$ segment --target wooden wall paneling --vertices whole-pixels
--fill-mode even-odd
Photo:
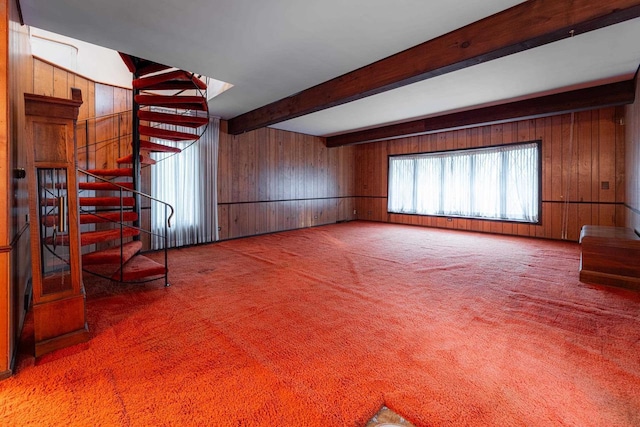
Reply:
[[[257,191],[256,198],[253,200],[263,201],[270,200],[269,187],[272,177],[273,170],[270,165],[270,158],[268,154],[269,145],[268,140],[269,140],[268,135],[264,135],[265,133],[269,134],[269,129],[262,129],[255,147],[256,153],[256,172],[257,180],[256,178]]]
[[[267,136],[267,140],[262,143],[266,146],[266,153],[265,153],[268,176],[266,184],[266,190],[267,196],[266,200],[280,200],[278,193],[278,173],[279,169],[278,162],[278,150],[277,131],[274,129],[267,129],[268,133]]]
[[[310,201],[312,205],[313,212],[312,213],[312,224],[315,226],[323,224],[324,217],[323,206],[323,199],[315,199]]]
[[[572,202],[579,200],[578,192],[579,178],[578,174],[579,168],[579,144],[578,139],[580,135],[580,129],[582,124],[579,113],[574,113],[573,120],[573,124],[568,115],[567,123],[569,136],[564,140],[568,146],[567,148],[569,163],[569,167],[565,166],[568,170],[569,177],[568,182],[568,187],[569,201]],[[571,135],[573,139],[571,141],[570,137]]]
[[[33,90],[35,94],[47,96],[54,96],[54,67],[51,65],[33,57]]]
[[[307,199],[306,204],[308,211],[308,216],[309,226],[315,226],[319,224],[320,213],[319,211],[320,207],[318,199]]]
[[[549,126],[547,126],[547,118],[538,118],[535,123],[536,133],[535,140],[542,140],[541,147],[541,153],[540,151],[542,169],[541,172],[541,183],[542,181],[541,193],[539,196],[542,200],[546,200],[550,192],[550,170],[548,166],[551,162],[551,154],[547,144],[548,143],[547,138],[550,138]],[[544,215],[541,211],[540,224],[532,226],[532,232],[535,237],[545,237],[544,228]]]
[[[257,165],[258,167],[258,146],[261,139],[260,136],[264,133],[263,129],[258,132],[253,132],[245,136],[247,140],[245,146],[246,148],[244,160],[246,175],[245,187],[243,191],[245,194],[245,200],[250,201],[256,201],[260,200],[258,196],[258,183],[259,179]]]
[[[550,145],[552,153],[551,177],[551,196],[549,201],[561,201],[564,199],[563,184],[563,147],[562,116],[555,116],[551,118],[551,135],[552,137]]]
[[[234,238],[238,237],[242,235],[242,231],[247,227],[242,227],[242,222],[244,219],[241,212],[240,212],[244,205],[245,204],[234,204],[228,206],[229,210],[229,238]]]
[[[353,174],[349,172],[353,170],[354,163],[351,163],[351,168],[347,168],[348,160],[348,153],[353,151],[341,149],[344,147],[329,149],[329,154],[333,154],[332,159],[332,170],[331,175],[335,177],[334,190],[333,196],[338,197],[343,197],[349,195],[354,195],[348,193],[349,181],[349,177],[353,177]],[[331,187],[331,182],[329,184]]]
[[[278,171],[275,175],[274,179],[275,185],[275,200],[285,200],[285,180],[288,173],[287,166],[288,166],[285,162],[285,149],[283,141],[282,132],[276,132],[274,129],[273,137],[274,155],[275,157],[274,168]]]
[[[83,104],[80,106],[78,118],[78,122],[85,120],[90,117],[89,106],[92,103],[86,101],[90,99],[89,94],[88,85],[89,87],[89,81],[81,76],[75,75],[73,79],[72,87],[75,87],[81,90],[83,98]],[[90,100],[93,101],[93,99]]]
[[[69,73],[65,70],[55,67],[53,69],[53,96],[60,98],[68,98],[69,88]]]
[[[590,203],[579,203],[578,206],[578,222],[577,227],[582,230],[582,226],[592,224],[593,221],[591,215],[592,207],[597,206]]]
[[[129,95],[132,91],[122,88],[114,87],[114,108],[113,113],[119,113],[115,119],[114,117],[115,136],[119,136],[117,143],[114,140],[114,148],[117,152],[116,158],[119,158],[131,153],[132,147],[132,134],[131,129],[132,123],[132,119],[131,115],[126,113],[131,107]]]
[[[592,159],[592,118],[591,111],[584,112],[576,113],[576,120],[578,124],[576,131],[577,134],[576,141],[578,148],[577,152],[578,156],[577,199],[580,202],[592,202],[592,181],[591,177]]]
[[[306,168],[303,157],[301,157],[301,144],[300,136],[295,134],[286,134],[284,138],[285,146],[285,161],[287,165],[287,172],[284,186],[285,192],[285,199],[299,199],[303,197],[303,190],[305,177],[304,172]],[[297,229],[297,226],[292,227]]]
[[[75,76],[73,85],[81,90],[84,101],[79,110],[77,133],[76,134],[78,141],[77,147],[78,159],[78,163],[81,168],[90,169],[95,167],[95,146],[93,146],[95,133],[93,127],[89,124],[93,122],[87,119],[94,117],[91,112],[95,110],[91,107],[95,101],[89,89],[89,85],[93,87],[93,82],[90,82],[86,79],[79,76]]]
[[[309,220],[310,214],[310,209],[308,205],[307,200],[302,199],[297,201],[297,222],[294,223],[294,228],[302,228],[312,226]]]
[[[95,122],[96,136],[96,166],[99,168],[108,168],[115,167],[115,159],[117,159],[117,151],[114,151],[113,146],[110,140],[115,137],[114,122],[110,117],[102,117],[111,114],[114,110],[114,87],[102,84],[96,84],[95,89],[95,112],[98,117]]]
[[[347,200],[348,199],[344,198],[339,197],[337,198],[332,199],[332,201],[336,215],[336,222],[346,221],[345,215],[346,217],[346,206],[348,205]]]
[[[266,202],[266,232],[273,232],[279,230],[278,223],[278,218],[277,213],[278,209],[277,206],[280,202]]]
[[[284,173],[282,186],[283,188],[282,198],[286,200],[291,200],[300,198],[301,193],[301,187],[304,183],[302,182],[304,175],[303,176],[304,165],[300,164],[299,151],[299,143],[296,134],[287,133],[282,135],[284,169],[280,173]]]
[[[305,179],[310,183],[310,186],[305,188],[307,191],[303,197],[316,199],[314,198],[320,197],[318,172],[317,167],[319,160],[319,153],[314,149],[312,141],[304,135],[301,136],[304,142],[303,151],[303,156],[307,161],[307,166]]]
[[[218,185],[217,189],[218,201],[219,204],[227,203],[231,200],[230,193],[230,186],[232,181],[232,177],[230,169],[232,137],[226,133],[227,121],[220,121],[220,131],[218,155]]]
[[[296,134],[293,139],[295,158],[293,166],[294,170],[294,185],[295,197],[298,199],[305,199],[313,196],[314,192],[314,184],[311,171],[312,161],[307,154],[306,140],[302,134]],[[307,210],[305,203],[304,205],[303,210]],[[304,218],[308,218],[306,214]]]
[[[348,150],[343,150],[341,146],[337,148],[332,148],[329,152],[333,154],[332,158],[334,163],[331,167],[335,170],[331,172],[337,181],[335,184],[335,196],[340,197],[348,195],[347,191],[349,174],[347,172],[347,168],[346,166]]]
[[[317,167],[316,176],[318,176],[319,184],[319,192],[318,197],[325,198],[330,197],[328,185],[328,179],[330,168],[330,160],[328,156],[328,150],[326,146],[318,139],[314,138],[315,144],[317,148],[318,152],[318,163]]]
[[[380,144],[379,147],[380,162],[384,165],[382,169],[379,174],[380,175],[379,182],[379,191],[377,195],[385,197],[389,196],[388,195],[388,144]],[[419,149],[416,145],[415,150]],[[376,172],[374,169],[374,173]]]
[[[220,240],[225,240],[229,238],[229,210],[228,205],[222,205],[218,204],[218,224],[219,230],[218,232],[219,236],[218,236]]]
[[[263,234],[269,231],[268,226],[268,207],[267,202],[260,202],[255,204],[255,234]]]
[[[628,206],[640,212],[640,84],[636,85],[636,101],[631,107],[627,107],[628,117],[628,133],[627,135],[628,141],[626,153],[628,160],[625,165],[628,177],[627,182],[628,191],[626,193]],[[636,214],[636,218],[640,217],[640,214]]]
[[[297,201],[285,201],[284,204],[285,226],[284,230],[289,230],[293,229],[298,228],[298,214],[299,210]]]
[[[318,140],[317,139],[315,143],[312,140],[309,145],[313,150],[316,155],[316,165],[314,169],[315,178],[317,182],[316,197],[320,198],[327,197],[326,189],[327,181],[326,179],[327,163],[326,155],[327,147]]]
[[[599,133],[599,174],[598,179],[600,183],[599,196],[599,201],[610,203],[615,202],[615,191],[616,179],[615,168],[616,164],[615,159],[615,142],[616,132],[614,120],[615,110],[611,108],[600,110]],[[608,189],[603,188],[603,183],[608,183]],[[601,208],[600,213],[604,211]]]
[[[241,154],[242,139],[243,135],[235,136],[230,139],[230,148],[229,152],[230,160],[230,173],[231,179],[229,184],[230,188],[230,197],[229,202],[239,202],[244,199],[241,193],[242,180],[244,175]]]
[[[591,145],[591,201],[597,204],[600,200],[600,189],[599,170],[600,164],[599,160],[600,150],[600,110],[595,110],[591,112],[591,137],[592,135]],[[592,209],[591,224],[598,224],[599,218],[598,210],[597,206],[593,206]]]
[[[625,200],[625,154],[625,136],[624,113],[624,107],[616,107],[614,112],[615,134],[615,169],[616,173],[615,182],[615,199],[616,203],[624,204]],[[616,225],[623,226],[624,222],[624,218],[622,222],[616,221]]]

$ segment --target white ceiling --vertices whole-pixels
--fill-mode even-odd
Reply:
[[[26,24],[165,64],[185,69],[231,83],[233,87],[210,101],[211,112],[227,119],[288,96],[473,22],[522,2],[511,0],[349,0],[300,1],[296,0],[19,0]],[[579,36],[444,75],[408,86],[274,125],[278,128],[316,135],[327,135],[504,101],[630,78],[640,62],[640,18]]]

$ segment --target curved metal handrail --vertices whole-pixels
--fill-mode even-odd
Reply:
[[[171,213],[167,219],[167,226],[171,228],[171,219],[173,216],[175,211],[172,205],[147,194],[121,185],[116,182],[111,181],[104,178],[91,173],[81,168],[77,168],[77,171],[82,173],[104,182],[107,182],[120,188],[121,190],[131,192],[139,195],[148,199],[153,200],[164,205],[170,209]]]

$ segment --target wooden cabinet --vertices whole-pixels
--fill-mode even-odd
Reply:
[[[582,248],[580,270],[580,280],[584,282],[623,287],[640,291],[640,237],[631,228],[618,227],[585,225],[582,229],[580,239]]]
[[[61,348],[89,340],[89,336],[85,316],[85,301],[81,262],[78,214],[78,198],[75,157],[75,124],[82,101],[80,90],[73,90],[73,100],[25,94],[25,105],[27,144],[27,162],[29,178],[29,201],[32,266],[35,351],[36,356]]]

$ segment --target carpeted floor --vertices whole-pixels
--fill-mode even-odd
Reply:
[[[88,286],[87,312],[92,341],[36,359],[22,353],[16,376],[0,383],[0,425],[247,426],[364,426],[384,404],[417,426],[550,426],[640,426],[640,294],[629,291],[588,285],[578,282],[579,248],[577,244],[362,222],[352,222],[170,251],[171,287],[164,289],[161,283],[138,287]]]

